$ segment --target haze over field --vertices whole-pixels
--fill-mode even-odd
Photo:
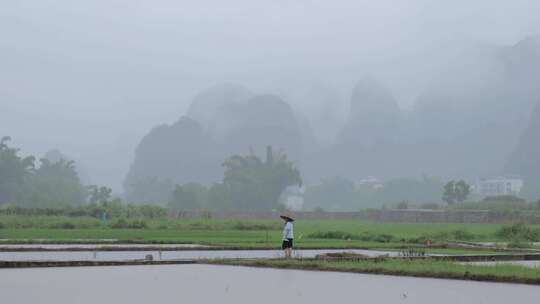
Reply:
[[[372,174],[383,179],[426,175],[454,178],[516,173],[540,182],[540,171],[531,169],[538,164],[539,112],[533,110],[540,101],[540,1],[454,1],[445,4],[431,1],[305,1],[196,1],[94,1],[85,3],[47,0],[0,3],[0,136],[9,135],[24,154],[42,155],[54,148],[76,160],[89,183],[109,185],[119,194],[129,179],[156,176],[179,182],[214,182],[222,176],[221,160],[234,153],[248,153],[251,146],[261,153],[268,143],[283,149],[300,167],[306,182],[316,182],[324,177],[341,176],[355,180]]]

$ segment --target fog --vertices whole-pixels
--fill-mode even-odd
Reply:
[[[406,113],[428,98],[431,91],[442,92],[456,90],[469,92],[506,81],[498,78],[498,65],[485,56],[485,50],[510,48],[528,37],[540,35],[540,2],[533,0],[432,1],[428,0],[388,1],[346,0],[335,2],[313,0],[235,1],[129,1],[125,0],[89,1],[46,0],[32,1],[19,0],[0,3],[0,136],[9,135],[23,154],[44,155],[47,150],[57,149],[76,160],[88,176],[89,183],[109,185],[117,192],[122,192],[122,184],[135,157],[135,149],[143,137],[156,125],[173,123],[186,114],[193,99],[203,91],[218,84],[231,83],[242,85],[254,94],[274,94],[290,105],[302,126],[303,116],[322,142],[331,142],[347,123],[353,87],[367,75],[389,91],[401,109]],[[494,93],[495,98],[509,99],[526,94],[532,100],[540,100],[531,85]],[[507,154],[513,150],[532,110],[532,101],[515,106],[525,110],[515,115],[524,125],[512,133],[514,143]],[[468,175],[494,173],[484,169],[493,163],[485,163],[464,173],[433,169],[432,175]],[[403,167],[402,176],[416,176],[426,171]],[[384,168],[380,172],[364,171],[363,175],[397,176]],[[410,142],[408,126],[399,130],[405,134],[398,141]],[[454,83],[452,77],[463,72],[468,78]],[[459,98],[450,98],[450,108],[458,108]],[[312,87],[325,88],[323,93],[309,93]],[[506,155],[492,157],[495,163],[503,162]],[[473,74],[467,69],[459,70],[462,66],[475,66]],[[327,98],[312,98],[313,94],[332,96]],[[329,170],[330,175],[348,174]],[[461,86],[465,80],[471,88]],[[328,170],[317,168],[312,172]]]

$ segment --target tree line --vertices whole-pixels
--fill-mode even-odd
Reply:
[[[62,159],[56,162],[43,158],[38,160],[33,156],[23,157],[19,155],[19,149],[9,146],[10,137],[3,137],[0,141],[0,204],[15,204],[22,207],[39,207],[43,208],[52,207],[65,207],[83,204],[88,196],[85,188],[81,183],[78,175],[76,171],[74,162]]]
[[[247,210],[256,211],[281,209],[280,196],[288,186],[302,186],[302,181],[300,172],[284,153],[275,153],[271,147],[267,147],[265,161],[253,153],[245,156],[235,155],[223,161],[224,172],[223,181],[212,185],[208,187],[200,184],[192,183],[181,185],[176,185],[169,199],[169,208],[177,210],[192,210],[197,209],[220,210]]]
[[[222,181],[209,186],[193,183],[172,186],[172,181],[162,181],[156,178],[143,179],[132,185],[140,195],[131,198],[130,202],[150,204],[168,204],[169,208],[177,210],[198,210],[202,209],[215,210],[270,210],[280,208],[279,201],[281,194],[287,187],[302,184],[300,172],[284,153],[275,151],[269,146],[266,150],[266,156],[264,160],[252,152],[247,155],[235,155],[228,158],[223,162],[224,173]],[[87,186],[82,185],[76,170],[75,162],[63,159],[53,162],[44,158],[37,161],[34,156],[21,157],[19,149],[9,146],[10,137],[3,137],[0,141],[0,205],[10,205],[26,208],[68,208],[70,212],[79,212],[83,209],[73,210],[69,208],[88,205],[96,207],[84,210],[84,213],[91,213],[97,210],[108,209],[121,203],[119,199],[111,200],[112,191],[109,187]]]

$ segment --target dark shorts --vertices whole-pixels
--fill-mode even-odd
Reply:
[[[283,240],[282,247],[283,250],[289,248],[293,248],[293,239],[286,239],[288,240]]]

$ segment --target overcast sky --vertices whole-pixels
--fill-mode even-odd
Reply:
[[[24,154],[41,154],[52,148],[57,148],[78,160],[87,170],[93,182],[112,185],[117,191],[132,159],[133,150],[140,138],[155,124],[173,122],[184,113],[192,97],[201,90],[220,82],[238,82],[262,93],[273,92],[285,95],[296,87],[320,83],[336,88],[346,101],[355,82],[366,74],[373,75],[391,90],[404,108],[409,107],[432,76],[449,59],[475,45],[511,45],[527,36],[540,34],[540,0],[465,0],[445,1],[423,0],[365,0],[321,1],[293,0],[166,1],[106,0],[80,1],[65,0],[3,1],[0,5],[0,135],[12,135],[14,145],[22,147]]]

